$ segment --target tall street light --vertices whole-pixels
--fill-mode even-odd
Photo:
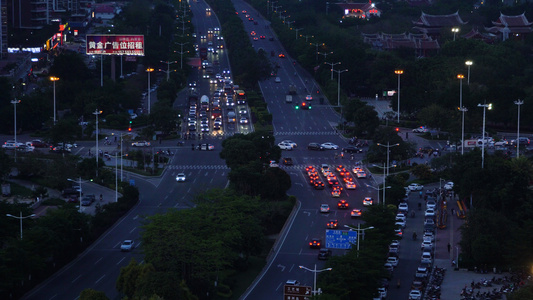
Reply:
[[[147,68],[146,71],[148,74],[148,93],[148,114],[150,114],[151,108],[151,86],[150,82],[151,72],[155,71],[154,70],[153,68]]]
[[[398,76],[398,91],[397,96],[398,106],[398,110],[397,123],[401,122],[400,121],[400,78],[404,71],[400,69],[396,70],[395,69],[395,74],[399,75]]]
[[[123,179],[123,157],[128,155],[124,155],[123,152],[123,136],[126,135],[131,135],[131,133],[127,133],[125,134],[121,133],[120,136],[120,147],[121,151],[120,155],[121,163],[121,174],[120,179],[122,183]]]
[[[318,293],[316,286],[316,274],[325,271],[331,271],[332,269],[333,268],[328,268],[319,270],[318,271],[316,267],[317,267],[315,263],[314,268],[314,269],[305,268],[307,267],[300,265],[299,268],[302,269],[309,271],[314,273],[314,282],[313,295],[319,294]]]
[[[453,27],[451,30],[453,34],[453,41],[457,40],[456,39],[456,35],[459,31],[459,28],[457,27]]]
[[[310,43],[310,45],[314,45],[316,48],[316,63],[318,63],[318,52],[319,54],[318,48],[319,46],[323,46],[325,44],[323,43]]]
[[[348,225],[344,225],[344,227],[351,229],[349,230],[357,231],[357,256],[359,255],[360,243],[360,237],[362,231],[363,233],[363,242],[364,240],[364,232],[367,230],[374,229],[374,227],[372,226],[365,228],[360,228],[360,224],[359,222],[357,229],[349,226]]]
[[[470,69],[473,63],[473,61],[469,60],[465,62],[465,66],[466,65],[468,69],[467,78],[467,85],[469,85],[470,81]]]
[[[19,216],[15,216],[10,214],[6,214],[6,216],[18,219],[20,220],[20,237],[21,241],[23,239],[23,235],[22,220],[28,218],[34,217],[37,215],[33,214],[32,214],[28,216],[22,216],[22,211],[20,211],[20,215]]]
[[[465,107],[460,107],[459,109],[462,113],[462,130],[461,147],[461,155],[465,154],[464,153],[464,131],[465,113],[469,110]]]
[[[383,190],[383,205],[385,205],[386,201],[386,189],[391,188],[391,186],[389,186],[385,187],[386,180],[387,174],[386,175],[387,168],[385,165],[385,163],[383,167],[374,164],[373,166],[378,168],[383,169],[383,179],[384,177],[383,184],[383,188],[378,188],[371,186],[367,184],[366,186],[377,190],[378,192],[378,204],[380,203],[379,196],[379,191]]]
[[[298,33],[299,31],[305,29],[303,28],[298,28],[293,30],[295,30],[295,39],[298,39]]]
[[[401,145],[398,143],[391,145],[390,145],[388,141],[387,145],[381,144],[382,143],[377,143],[377,145],[383,147],[387,148],[387,164],[386,169],[387,167],[387,172],[386,176],[389,176],[389,171],[388,169],[390,168],[389,159],[390,148]]]
[[[60,78],[52,76],[49,78],[53,83],[53,123],[55,126],[56,122],[56,81],[60,80],[58,79]]]
[[[492,110],[492,105],[491,103],[487,104],[486,103],[484,104],[478,104],[478,107],[483,107],[483,120],[482,145],[482,170],[484,167],[484,154],[485,136],[485,127],[486,113],[486,109]]]
[[[82,193],[82,183],[86,183],[90,181],[88,180],[82,180],[80,176],[78,180],[74,180],[69,178],[67,178],[67,180],[73,182],[78,183],[79,189],[79,211],[77,211],[81,213]]]
[[[15,99],[10,101],[10,103],[14,105],[14,139],[15,145],[14,158],[15,163],[16,161],[18,144],[17,141],[17,108],[16,110],[17,104],[18,104],[22,101],[20,100]]]
[[[96,109],[94,113],[93,111],[93,115],[95,115],[96,119],[96,129],[95,133],[96,137],[96,152],[95,150],[96,158],[96,177],[98,177],[98,172],[99,154],[98,144],[99,138],[98,119],[98,115],[99,115],[103,112]]]
[[[459,110],[461,111],[463,107],[463,93],[462,84],[464,77],[464,75],[462,74],[458,74],[457,77],[460,81],[460,101]],[[464,145],[464,113],[463,111],[462,118],[462,135],[461,144],[462,154],[464,153],[464,149],[463,151]]]
[[[377,191],[377,196],[378,204],[380,204],[380,193],[383,189],[383,205],[385,205],[385,190],[391,188],[391,186],[377,187],[371,186],[373,185],[366,184],[366,186],[373,189]],[[385,169],[384,167],[383,169]]]
[[[333,69],[335,65],[338,65],[342,63],[340,62],[334,63],[324,62],[324,64],[327,64],[331,66],[331,75],[330,80],[333,80],[333,75],[334,69]]]
[[[347,72],[348,70],[349,69],[341,70],[333,70],[332,68],[332,71],[336,72],[338,75],[338,107],[342,106],[340,104],[340,89],[341,75],[343,72]]]
[[[520,106],[524,104],[523,100],[518,99],[517,101],[514,101],[514,104],[517,105],[518,109],[518,114],[517,131],[517,136],[516,140],[517,148],[517,158],[519,158],[519,151],[520,143],[519,139],[520,135]]]

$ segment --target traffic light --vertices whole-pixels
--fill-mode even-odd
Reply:
[[[395,129],[396,132],[399,132],[399,128],[397,126]]]
[[[128,131],[131,132],[132,130],[132,122],[130,119],[129,124],[129,126]]]
[[[299,109],[299,105],[295,105],[295,109],[298,110]]]

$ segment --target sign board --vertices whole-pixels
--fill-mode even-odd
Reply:
[[[326,230],[326,248],[331,249],[350,249],[352,245],[357,243],[357,231],[332,230]]]
[[[284,300],[308,300],[312,295],[312,287],[308,286],[284,285]]]
[[[86,54],[91,55],[97,54],[102,55],[131,55],[144,56],[144,35],[99,35],[87,34],[86,39]]]

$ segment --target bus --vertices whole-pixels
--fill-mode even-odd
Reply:
[[[206,109],[204,110],[209,111],[209,97],[207,95],[203,95],[200,100],[200,105],[201,109]]]
[[[246,104],[246,95],[244,91],[245,90],[237,90],[235,91],[236,95],[236,98],[237,104]]]

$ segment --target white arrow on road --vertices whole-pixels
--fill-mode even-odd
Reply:
[[[279,264],[276,266],[282,269],[281,271],[283,272],[285,268],[286,267],[280,264]]]
[[[303,213],[308,215],[309,217],[311,214],[311,212],[307,211],[302,211]]]
[[[301,183],[295,183],[295,185],[299,185],[303,187],[303,184]]]

